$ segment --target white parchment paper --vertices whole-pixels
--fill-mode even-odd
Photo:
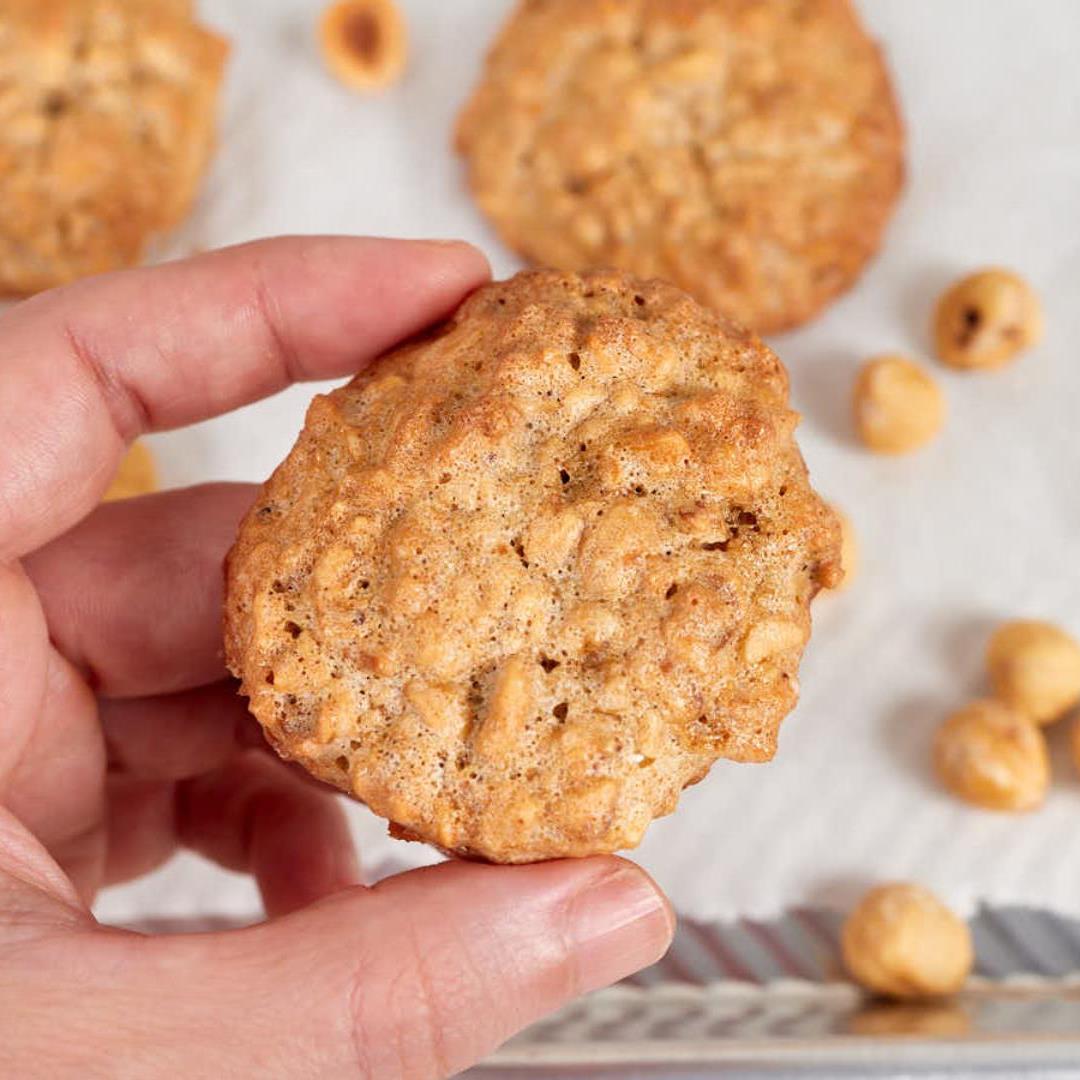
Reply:
[[[916,878],[964,908],[977,901],[1024,902],[1080,913],[1080,787],[1061,732],[1055,732],[1055,787],[1044,810],[1025,817],[1000,816],[963,806],[938,791],[926,767],[930,739],[943,714],[980,689],[982,644],[995,619],[1020,615],[1053,618],[1080,634],[1080,4],[1075,0],[862,0],[861,8],[891,58],[910,129],[910,185],[884,252],[857,289],[814,325],[773,342],[792,372],[796,405],[805,413],[800,439],[818,487],[849,511],[860,534],[864,566],[851,592],[818,601],[815,635],[803,669],[803,701],[785,726],[778,759],[767,766],[719,764],[705,782],[685,793],[679,813],[655,824],[636,855],[684,911],[702,917],[773,913],[792,903],[846,903],[863,884],[882,878]],[[401,84],[377,100],[352,96],[323,73],[314,43],[314,0],[203,0],[205,18],[234,39],[222,146],[204,197],[170,255],[282,232],[335,232],[468,238],[486,249],[499,276],[518,268],[472,206],[450,147],[452,121],[476,74],[481,54],[508,6],[503,0],[403,0],[413,40],[409,72]],[[1046,343],[1011,369],[995,375],[960,376],[936,369],[950,400],[944,436],[920,455],[897,460],[872,457],[853,443],[846,414],[852,373],[865,355],[892,350],[928,355],[927,325],[933,300],[954,274],[994,262],[1015,268],[1035,283],[1046,305]],[[302,387],[224,418],[154,440],[167,484],[183,485],[210,479],[262,480],[289,450],[314,388]],[[105,893],[97,909],[104,919],[254,913],[259,905],[251,883],[184,855],[146,880]],[[371,874],[433,860],[427,848],[390,841],[382,821],[353,806],[356,835]]]

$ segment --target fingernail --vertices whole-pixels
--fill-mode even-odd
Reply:
[[[461,239],[447,238],[424,238],[410,240],[409,242],[415,245],[438,248],[469,248],[473,246],[466,241]]]
[[[631,863],[620,860],[614,869],[607,869],[576,895],[570,907],[571,922],[570,931],[576,942],[582,991],[597,989],[615,982],[656,962],[668,949],[674,928],[674,917],[666,900],[647,874]]]
[[[427,248],[444,255],[452,251],[465,255],[476,262],[477,268],[475,272],[479,278],[490,277],[492,271],[490,262],[485,254],[473,244],[461,239],[451,239],[434,238],[430,239],[415,239],[407,242],[421,248]]]

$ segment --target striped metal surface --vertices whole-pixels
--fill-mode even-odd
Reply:
[[[954,1000],[898,1006],[867,999],[844,979],[839,959],[840,915],[816,909],[796,909],[775,920],[704,924],[683,919],[670,952],[656,965],[618,986],[576,1003],[512,1040],[475,1074],[480,1078],[535,1074],[541,1076],[707,1076],[697,1068],[711,1063],[728,1078],[738,1066],[749,1076],[861,1076],[902,1074],[879,1072],[883,1058],[906,1076],[971,1076],[980,1075],[1080,1077],[1080,923],[1031,909],[981,909],[971,921],[978,957],[969,990]],[[669,1072],[649,1072],[658,1065],[669,1066]]]
[[[703,923],[682,919],[671,949],[659,963],[628,980],[625,985],[641,988],[668,984],[703,986],[723,982],[749,983],[764,986],[784,979],[820,984],[844,979],[839,957],[840,914],[823,910],[798,907],[772,922],[743,919],[725,923]],[[1033,909],[984,907],[970,920],[977,954],[975,974],[988,980],[1027,979],[1066,980],[1080,975],[1080,922]]]

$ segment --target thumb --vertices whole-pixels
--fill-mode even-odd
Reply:
[[[609,984],[656,961],[668,947],[675,923],[669,907],[651,879],[631,862],[609,857],[517,867],[448,863],[393,878],[372,889],[352,888],[301,912],[251,929],[218,935],[148,940],[144,957],[153,996],[142,998],[153,1015],[156,1066],[169,1043],[185,1075],[250,1076],[254,1064],[264,1077],[444,1077],[468,1067],[520,1029],[578,995]],[[191,1038],[214,1028],[224,1033],[221,1039]]]

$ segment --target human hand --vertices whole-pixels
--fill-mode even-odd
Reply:
[[[221,563],[254,490],[244,485],[207,485],[98,507],[126,443],[141,433],[184,425],[268,395],[293,381],[345,375],[453,308],[487,273],[482,257],[466,246],[349,239],[295,239],[259,243],[152,270],[131,271],[87,281],[19,304],[0,319],[0,1056],[9,1076],[418,1077],[447,1075],[469,1065],[521,1027],[581,992],[610,983],[657,959],[671,939],[671,912],[645,873],[612,857],[511,868],[448,862],[362,889],[339,802],[268,754],[224,670],[220,642]],[[220,934],[148,937],[98,926],[87,906],[101,885],[146,873],[182,845],[257,877],[270,920],[258,927]]]

